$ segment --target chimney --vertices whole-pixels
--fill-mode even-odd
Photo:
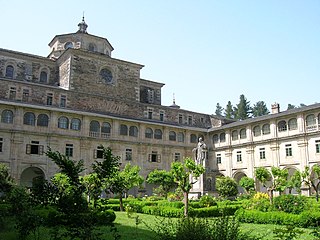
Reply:
[[[280,113],[280,105],[277,103],[273,103],[275,104],[271,104],[271,113],[273,114]]]

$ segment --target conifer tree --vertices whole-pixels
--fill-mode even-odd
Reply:
[[[252,108],[252,116],[255,117],[266,115],[270,113],[267,107],[265,102],[263,101],[258,101],[257,104],[256,102]]]
[[[243,120],[249,118],[250,116],[251,111],[250,110],[250,103],[251,102],[247,101],[246,97],[242,94],[241,96],[240,94],[240,99],[239,104],[237,104],[235,115],[237,120]]]
[[[221,117],[223,113],[223,109],[224,110],[220,104],[218,102],[216,105],[215,115],[220,116]]]
[[[234,119],[234,109],[231,103],[231,101],[228,101],[228,103],[225,110],[225,117],[228,119]]]

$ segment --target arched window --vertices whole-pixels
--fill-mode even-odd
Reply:
[[[158,129],[155,129],[154,136],[155,139],[162,139],[162,130]]]
[[[42,83],[47,83],[48,79],[48,75],[46,71],[41,71],[40,76],[40,77],[39,81]]]
[[[241,129],[240,132],[240,139],[245,139],[246,137],[246,129]]]
[[[176,133],[174,131],[170,131],[169,134],[169,140],[172,141],[176,141]]]
[[[81,120],[77,118],[73,118],[71,121],[70,128],[72,130],[77,130],[77,131],[81,130]]]
[[[10,110],[3,110],[1,116],[1,122],[4,123],[9,123],[7,124],[13,123],[13,112]]]
[[[238,140],[238,132],[239,131],[236,130],[232,131],[232,140]]]
[[[278,125],[278,130],[279,132],[286,131],[287,131],[287,126],[286,121],[283,120],[279,122]]]
[[[197,143],[197,136],[195,134],[191,134],[190,137],[190,142],[193,143]]]
[[[39,114],[37,118],[37,126],[49,127],[48,126],[49,122],[49,118],[48,115],[44,114]]]
[[[261,131],[260,126],[255,126],[253,129],[253,134],[255,137],[260,136],[261,136]]]
[[[270,125],[268,124],[264,124],[262,128],[262,134],[265,135],[270,134]]]
[[[289,120],[288,123],[288,129],[291,130],[296,130],[297,128],[297,119],[295,118],[293,118]]]
[[[128,127],[126,125],[122,124],[120,126],[120,135],[128,135]]]
[[[180,132],[177,134],[177,138],[178,142],[184,142],[184,133]]]
[[[6,68],[5,76],[6,78],[10,78],[13,79],[14,75],[14,67],[12,65],[8,65]]]
[[[150,128],[146,128],[145,133],[145,138],[153,138],[153,130]],[[162,133],[161,134],[162,136]]]
[[[135,126],[130,126],[129,131],[129,136],[138,137],[138,128]]]
[[[111,133],[111,127],[110,123],[106,122],[103,122],[102,125],[101,129],[101,133],[110,135]]]
[[[24,119],[23,123],[26,125],[29,125],[34,126],[35,124],[35,117],[34,113],[30,112],[28,112],[24,114]]]
[[[58,128],[64,129],[68,129],[69,127],[69,119],[66,117],[63,116],[59,118],[58,121]]]
[[[212,140],[213,138],[213,143],[218,143],[219,141],[219,135],[218,134],[214,134]]]
[[[100,123],[97,121],[94,120],[90,122],[90,132],[99,133],[100,131]]]
[[[220,134],[220,142],[225,142],[226,138],[225,137],[225,133],[224,132]]]
[[[316,119],[314,114],[311,114],[307,116],[306,119],[306,126],[309,126],[316,125]]]

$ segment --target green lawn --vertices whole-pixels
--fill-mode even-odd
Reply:
[[[116,226],[118,231],[121,236],[121,240],[132,239],[146,240],[150,240],[154,239],[155,235],[146,225],[150,225],[154,224],[158,220],[162,218],[156,217],[151,215],[141,214],[135,214],[135,216],[139,216],[139,219],[143,222],[136,225],[136,220],[133,218],[128,218],[126,212],[116,212],[117,217],[115,221]],[[248,231],[253,234],[265,235],[264,240],[272,240],[272,232],[274,228],[278,228],[280,226],[267,224],[263,225],[257,224],[241,224],[241,229],[246,232]],[[0,229],[0,239],[10,240],[14,240],[18,239],[13,224],[8,223],[6,229]],[[114,239],[111,233],[109,227],[104,227],[99,230],[103,235],[103,239]],[[48,232],[48,229],[41,228],[40,231],[40,240],[50,240]],[[302,229],[306,232],[298,239],[305,240],[311,240],[315,239],[310,235],[310,229]],[[32,235],[27,239],[29,240],[37,239]]]

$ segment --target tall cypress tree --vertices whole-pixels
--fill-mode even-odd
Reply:
[[[246,97],[242,94],[241,96],[240,94],[240,100],[238,105],[237,103],[236,114],[236,119],[241,120],[243,120],[249,118],[250,116],[251,111],[250,110],[250,103],[251,102],[247,101]]]
[[[234,109],[231,103],[231,101],[228,101],[228,103],[225,110],[225,117],[228,119],[234,119],[235,115],[234,117]]]
[[[216,106],[215,115],[220,116],[222,116],[223,112],[224,109],[223,109],[219,103],[217,103]]]

